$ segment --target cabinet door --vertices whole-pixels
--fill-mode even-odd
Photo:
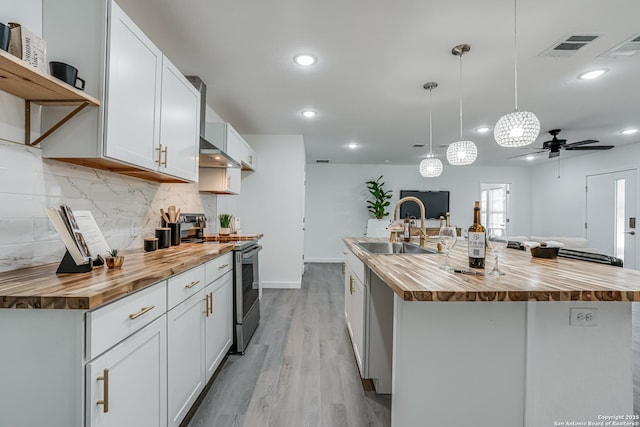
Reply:
[[[160,154],[156,150],[159,139],[159,126],[162,55],[161,51],[155,46],[115,3],[111,2],[111,17],[109,31],[107,90],[105,112],[105,143],[104,152],[105,156],[150,169],[156,169]]]
[[[245,142],[243,138],[240,135],[231,125],[227,123],[226,150],[226,154],[229,156],[239,164],[242,160]]]
[[[241,184],[241,170],[238,168],[200,168],[199,175],[199,191],[216,193],[221,194],[240,194]]]
[[[351,319],[353,315],[353,296],[352,298],[353,290],[353,278],[352,273],[349,268],[348,264],[345,264],[345,319],[348,332],[351,338],[353,339],[353,334],[351,322]]]
[[[86,365],[86,401],[87,427],[118,427],[130,425],[143,426],[166,426],[167,418],[166,404],[167,382],[166,358],[167,352],[166,329],[166,319],[163,315],[104,354]]]
[[[192,181],[197,181],[198,174],[199,126],[199,113],[200,95],[196,89],[165,56],[163,62],[162,82],[160,132],[160,140],[162,155],[159,171]]]
[[[174,308],[167,314],[168,354],[168,426],[179,426],[205,385],[204,338],[205,296],[203,289]]]
[[[365,323],[365,307],[366,289],[356,276],[353,276],[353,292],[351,296],[353,301],[352,306],[351,326],[353,334],[352,335],[352,341],[356,360],[361,374],[364,378],[364,368],[363,363],[364,359]]]
[[[231,346],[233,338],[232,322],[233,320],[233,272],[230,271],[220,278],[210,284],[204,291],[210,296],[212,307],[211,312],[206,319],[206,324],[205,328],[206,336],[206,380],[209,380]]]

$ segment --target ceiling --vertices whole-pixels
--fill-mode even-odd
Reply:
[[[471,45],[471,51],[463,57],[463,138],[475,141],[479,152],[475,165],[521,166],[551,161],[544,152],[533,161],[510,157],[534,151],[550,138],[546,131],[559,127],[568,143],[585,139],[597,139],[603,144],[620,145],[640,142],[640,132],[630,136],[620,135],[622,128],[640,128],[640,55],[612,58],[598,58],[611,49],[640,34],[640,2],[636,0],[518,0],[518,94],[520,110],[533,111],[541,121],[542,132],[530,149],[501,148],[494,142],[493,133],[479,134],[474,129],[484,125],[493,127],[501,115],[514,111],[513,0],[397,0],[323,0],[116,0],[127,13],[185,74],[198,74],[208,86],[208,104],[242,134],[303,134],[309,163],[323,158],[333,163],[418,164],[428,151],[428,93],[422,86],[432,80],[440,85],[433,92],[433,150],[448,168],[445,145],[459,139],[459,58],[451,54],[452,47],[463,42]],[[600,37],[568,58],[546,57],[540,55],[570,34],[594,34]],[[294,54],[307,51],[318,57],[317,65],[306,68],[293,63]],[[579,73],[603,67],[610,71],[597,80],[585,81],[576,79]],[[580,155],[599,156],[602,151],[562,152],[560,159]],[[318,112],[317,118],[304,119],[300,111],[309,108]],[[359,145],[354,151],[346,147],[352,141]],[[427,144],[422,148],[413,148],[413,144]]]

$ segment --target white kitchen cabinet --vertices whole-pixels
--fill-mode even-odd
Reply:
[[[86,427],[119,427],[127,425],[146,426],[165,426],[167,414],[166,409],[167,378],[166,367],[166,315],[164,315],[86,365]]]
[[[241,166],[243,171],[255,171],[257,167],[257,156],[255,151],[247,142],[243,140],[244,143],[241,158]]]
[[[205,131],[207,140],[230,157],[235,164],[234,166],[240,165],[243,154],[245,142],[238,132],[229,123],[223,122],[211,122],[206,124]]]
[[[231,346],[233,341],[233,271],[228,271],[227,273],[207,286],[204,293],[209,296],[211,307],[209,316],[205,318],[206,348],[205,352],[206,370],[206,381],[208,382]]]
[[[199,173],[199,191],[204,192],[208,192],[220,194],[240,194],[241,188],[241,172],[240,168],[200,168]]]
[[[153,43],[113,1],[57,0],[43,0],[43,36],[48,42],[48,53],[51,57],[64,58],[79,69],[79,73],[87,82],[85,91],[102,100],[102,105],[98,109],[84,110],[73,121],[62,127],[43,146],[43,156],[82,165],[163,182],[192,182],[197,180],[199,137],[199,94]],[[62,113],[58,111],[43,111],[42,118],[44,126],[55,122]]]
[[[364,283],[361,282],[351,265],[347,261],[345,271],[345,315],[348,331],[351,338],[353,348],[357,364],[362,378],[367,378],[366,367],[366,339],[366,324],[365,320],[367,305],[367,289]]]
[[[204,315],[206,308],[204,291],[201,290],[173,308],[167,315],[168,353],[168,426],[179,426],[205,385],[205,332]]]

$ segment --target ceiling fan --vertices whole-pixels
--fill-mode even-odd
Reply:
[[[598,143],[598,140],[589,139],[567,144],[565,139],[558,139],[557,136],[561,131],[561,129],[554,129],[549,131],[553,138],[551,140],[544,142],[540,150],[533,153],[509,157],[509,159],[531,155],[546,152],[544,151],[549,151],[549,158],[559,157],[561,149],[568,150],[608,150],[615,147],[612,145],[608,145],[586,146],[589,144]]]

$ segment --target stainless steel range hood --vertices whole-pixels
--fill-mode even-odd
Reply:
[[[239,163],[226,154],[226,139],[215,138],[215,133],[211,132],[207,132],[207,128],[211,129],[211,126],[207,126],[206,117],[206,84],[197,76],[186,76],[189,81],[195,86],[200,93],[201,97],[200,114],[200,146],[199,167],[240,167]]]

